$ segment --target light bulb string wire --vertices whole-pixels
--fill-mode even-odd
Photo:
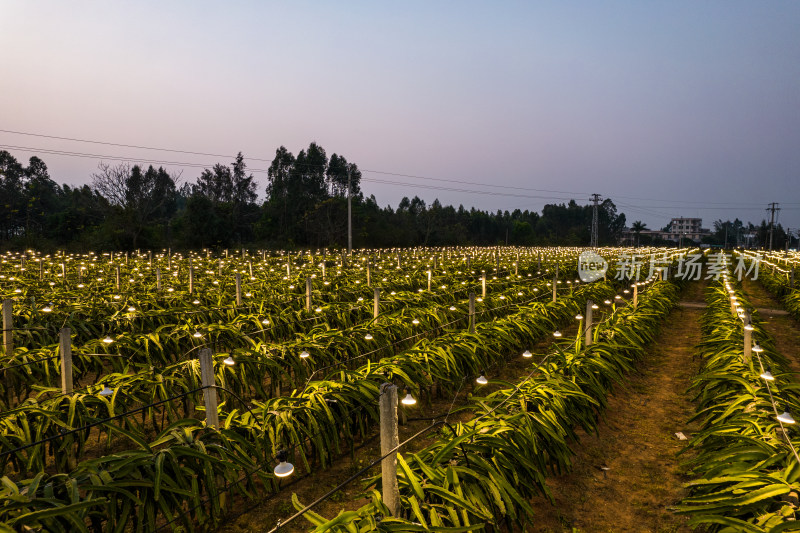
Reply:
[[[284,521],[280,521],[277,525],[268,531],[268,533],[274,533],[303,515],[318,505],[349,484],[362,476],[385,459],[390,457],[411,442],[427,434],[432,430],[447,423],[443,420],[434,422],[400,443],[389,451],[373,461],[368,465],[362,468],[335,487],[298,511]]]
[[[202,386],[165,399],[159,400],[119,414],[101,419],[95,421],[76,428],[72,428],[68,430],[63,430],[58,434],[35,441],[16,448],[0,452],[0,458],[2,458],[26,449],[77,433],[116,420],[144,411],[150,408],[182,398],[214,386]]]
[[[258,418],[244,401],[238,395],[220,386],[212,385],[198,388],[164,400],[161,400],[121,414],[88,424],[79,428],[75,428],[67,432],[47,438],[39,442],[32,443],[14,450],[10,450],[1,454],[0,457],[61,437],[116,419],[121,418],[130,414],[141,411],[154,406],[183,397],[206,388],[215,388],[223,390],[231,394],[239,400],[248,410],[256,421]],[[408,443],[437,426],[443,424],[447,424],[447,419],[448,414],[443,421],[432,424],[405,441],[361,471],[344,482],[338,487],[297,513],[282,525],[285,525],[306,512],[329,497],[342,487],[348,484],[368,470],[373,467]],[[506,399],[491,410],[478,418],[477,421],[486,416],[505,403],[515,393],[520,389],[521,385],[520,383],[511,394]],[[544,360],[539,363],[526,380],[530,378],[535,371],[539,368]],[[235,483],[239,483],[257,470],[254,470]],[[451,406],[451,410],[457,396],[461,389],[461,386],[455,395]],[[365,406],[361,405],[351,410],[351,413]],[[297,443],[294,447],[305,444],[306,440],[301,443]],[[466,377],[462,381],[462,387],[466,380]],[[170,523],[160,527],[160,530]],[[232,486],[224,490],[230,490]],[[274,459],[275,455],[271,457]]]
[[[65,393],[61,393],[39,400],[39,395],[34,399],[35,403],[24,403],[27,399],[23,400],[23,403],[12,408],[0,412],[0,418],[29,409],[36,408],[48,409],[48,405],[54,400],[73,395],[97,387],[96,383],[73,389],[72,392]],[[197,346],[182,354],[183,359],[165,367],[158,368],[152,367],[145,368],[132,374],[121,375],[118,380],[127,380],[158,371],[162,371],[172,369],[180,366],[193,359],[186,357],[196,350],[208,347],[211,344],[205,344]],[[98,355],[124,358],[127,356],[114,354],[73,354],[76,355]],[[110,382],[107,376],[99,382],[107,381],[113,385],[117,385],[119,381]],[[49,391],[43,390],[40,395]]]
[[[800,457],[792,441],[789,437],[788,433],[779,415],[777,405],[768,380],[764,379],[764,381],[775,417],[778,423],[785,442],[787,443],[799,465],[800,463]],[[765,374],[765,368],[759,352],[754,352],[758,361],[761,374]],[[736,301],[745,300],[742,294],[736,294]],[[735,320],[742,322],[743,326],[746,326],[743,319],[737,316]],[[729,293],[727,300],[732,303],[734,301]],[[726,277],[725,275],[726,284],[730,273],[726,271]]]
[[[557,353],[572,349],[576,344],[580,342],[580,334],[566,348],[562,348],[556,343],[555,349],[546,355],[542,360],[538,362],[527,376],[517,384],[511,392],[502,400],[492,408],[476,418],[470,421],[470,423],[477,423],[482,419],[490,415],[510,400],[515,394],[521,390],[522,386],[526,383],[541,369],[545,362]],[[609,323],[613,318],[615,314],[621,311],[622,307],[615,309],[601,321],[596,324],[598,327]]]
[[[316,500],[294,514],[285,521],[281,521],[267,533],[275,533],[285,526],[306,513],[356,479],[360,477],[366,472],[386,459],[394,454],[407,444],[441,425],[448,425],[446,416],[444,420],[433,422],[432,424],[413,435],[385,454],[360,470]],[[509,400],[521,387],[524,382],[530,379],[535,371],[539,369],[544,362],[550,355],[537,364],[535,368],[523,382],[519,383],[512,393],[499,404],[473,421],[477,422],[494,411]]]
[[[208,314],[217,311],[235,311],[245,309],[249,311],[262,311],[261,306],[253,304],[245,306],[233,306],[211,307],[195,311],[185,311],[177,310],[173,311],[159,310],[155,312],[141,313],[131,312],[129,316],[110,317],[106,319],[109,322],[124,322],[131,321],[135,319],[157,319],[167,317],[173,317],[199,315]],[[31,327],[21,328],[11,328],[11,331],[40,330],[47,331],[57,331],[66,326],[66,319],[60,328]],[[285,300],[276,303],[288,304],[304,300],[306,296],[299,296],[293,299]],[[245,335],[266,332],[281,326],[276,325],[272,327],[245,333]],[[542,278],[534,278],[530,280],[525,279],[514,282],[505,282],[510,284],[517,283],[527,283]],[[327,302],[323,305],[338,305],[353,302],[345,301],[339,301],[335,302]],[[349,312],[369,304],[362,303],[348,309]],[[322,317],[313,317],[292,322],[301,322],[309,320],[317,320]],[[136,295],[134,294],[126,295],[126,300]],[[69,307],[70,303],[65,303],[64,306]],[[76,309],[80,310],[82,308],[76,305]],[[117,311],[122,312],[124,308]],[[9,331],[5,329],[1,331]],[[146,334],[142,332],[139,334]]]
[[[187,311],[163,312],[150,315],[141,315],[141,317],[181,316],[196,313],[208,312],[204,310],[202,311]],[[246,306],[228,306],[213,308],[208,310],[226,310],[253,309],[254,305]],[[52,294],[36,293],[27,292],[23,298],[34,297],[39,297],[45,299],[52,298]],[[130,298],[135,297],[137,293],[123,292],[119,296],[124,296],[126,300]],[[305,297],[303,295],[293,299],[285,300],[279,303],[290,303],[301,300]],[[128,320],[134,317],[115,317],[108,320]],[[506,280],[505,283],[511,283],[520,282],[520,280]],[[497,272],[498,275],[505,273],[510,274],[510,270]],[[109,294],[115,294],[118,292],[110,289]],[[189,294],[182,292],[175,296],[185,295]],[[317,289],[318,294],[325,294]]]
[[[788,433],[779,415],[777,405],[768,380],[764,380],[766,387],[775,416],[780,428],[785,441],[788,445],[799,465],[800,463],[800,457],[792,441],[789,437]],[[762,374],[764,373],[765,369],[760,354],[756,353],[756,354]]]
[[[240,476],[236,481],[227,484],[218,492],[228,492],[240,484],[247,480],[254,474],[264,469],[268,464],[277,459],[281,451],[287,452],[294,451],[312,441],[316,438],[323,434],[323,430],[315,434],[307,436],[301,440],[287,447],[283,447],[277,452],[270,455]],[[213,498],[208,496],[197,504],[184,511],[180,511],[180,515],[165,523],[158,527],[155,531],[157,532],[162,530],[175,522],[179,519],[188,515],[195,510],[210,502]],[[362,404],[351,409],[342,415],[344,417],[349,417],[366,407]],[[261,504],[266,499],[270,499],[278,494],[279,490],[264,498],[260,499],[253,505],[248,508],[246,512]],[[359,449],[369,443],[375,436],[365,438],[365,440],[355,449]],[[302,479],[311,474],[307,474],[300,479]]]
[[[469,316],[467,315],[425,331],[418,333],[358,356],[315,370],[309,378],[306,384],[306,387],[315,373],[333,367],[348,363],[353,360],[368,356],[381,350],[393,347],[398,344],[420,336],[428,334],[463,320]],[[0,371],[10,370],[14,368],[26,366],[58,358],[59,354],[1,368]],[[482,311],[475,315],[483,315],[489,313],[515,305],[520,306],[544,297],[542,294],[541,296],[524,302],[500,306]],[[263,333],[281,327],[281,325],[274,325],[270,327],[242,333],[244,335],[249,335]],[[198,349],[211,346],[211,343],[204,343],[190,349],[184,356],[188,355]],[[76,355],[98,355],[114,357],[124,357],[126,356],[115,354],[100,354],[76,353]],[[370,323],[369,322],[359,325],[351,326],[348,330],[356,329]],[[316,320],[323,317],[314,316],[300,321]],[[5,416],[9,411],[5,413],[0,413],[0,416]],[[144,373],[151,371],[148,369],[141,372]]]
[[[359,355],[318,368],[313,371],[307,380],[304,389],[307,388],[313,377],[317,373],[328,369],[347,364],[355,360],[363,358],[386,349],[394,348],[399,344],[418,337],[430,334],[454,324],[469,318],[469,313],[456,319],[439,325],[433,328],[405,337],[394,342],[374,349]],[[544,297],[543,295],[526,302],[515,304],[500,306],[483,311],[483,314],[496,310],[504,309],[513,305],[520,306],[537,300]]]

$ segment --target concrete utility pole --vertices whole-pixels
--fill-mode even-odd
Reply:
[[[351,197],[351,170],[348,164],[347,178],[348,177],[347,195],[348,205],[348,255],[352,254],[352,220]]]
[[[592,194],[593,208],[592,224],[591,233],[591,238],[590,247],[596,248],[598,244],[598,203],[602,197],[600,195],[595,193],[596,194]]]
[[[779,203],[772,202],[766,210],[771,212],[771,216],[769,234],[769,250],[771,251],[773,248],[773,233],[774,225],[775,211],[780,211],[780,208],[777,207]]]

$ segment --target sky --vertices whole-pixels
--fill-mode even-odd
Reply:
[[[187,182],[194,182],[204,166],[230,162],[240,150],[258,181],[262,199],[267,183],[266,169],[281,144],[295,154],[313,142],[356,163],[363,172],[362,190],[383,205],[396,206],[403,196],[486,210],[540,210],[546,204],[575,200],[586,205],[593,192],[612,199],[629,222],[640,220],[657,230],[674,217],[701,217],[706,228],[719,218],[761,222],[771,201],[780,204],[776,219],[785,227],[800,228],[800,2],[790,0],[762,2],[732,0],[619,2],[323,1],[52,1],[0,0],[0,146],[25,163],[32,154],[44,159],[56,183],[88,184],[99,163],[124,157],[145,163],[159,161]],[[53,139],[45,136],[98,141],[109,145]],[[160,148],[178,152],[137,149],[114,144]]]

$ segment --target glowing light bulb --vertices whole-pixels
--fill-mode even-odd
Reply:
[[[404,405],[409,405],[407,406],[415,405],[417,402],[415,398],[409,393],[407,393],[407,395],[400,402]]]
[[[294,466],[286,461],[287,455],[285,451],[281,450],[276,457],[280,463],[275,467],[273,471],[276,477],[282,478],[291,475],[294,471]]]
[[[113,343],[113,339],[111,337],[107,336],[101,341],[106,344],[110,344]]]
[[[308,358],[310,355],[308,351],[304,350],[300,353],[300,358]]]
[[[225,365],[232,366],[236,364],[234,359],[229,355],[228,357],[223,360],[223,362]]]
[[[532,353],[528,350],[525,350],[522,354],[523,357],[526,358],[530,358],[532,357]]]
[[[486,377],[482,374],[476,379],[477,384],[484,385],[488,383],[488,381]]]
[[[364,338],[366,339],[364,340],[373,340],[373,336],[369,333],[367,333]]]
[[[553,333],[554,338],[555,337],[558,338],[562,336],[561,332],[557,330]]]

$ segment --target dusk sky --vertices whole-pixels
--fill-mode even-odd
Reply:
[[[374,2],[30,1],[0,1],[0,145],[25,163],[32,154],[44,159],[56,183],[87,184],[100,161],[114,163],[114,157],[204,165],[229,162],[241,150],[251,170],[266,169],[280,144],[296,154],[313,141],[359,165],[364,173],[363,191],[394,208],[403,196],[489,210],[540,209],[545,203],[588,202],[591,192],[612,198],[630,222],[640,219],[656,230],[676,216],[702,217],[706,228],[717,218],[761,222],[769,202],[780,202],[779,223],[800,229],[800,1],[491,2],[441,1]],[[225,155],[217,157],[155,151],[21,135],[9,131]],[[195,181],[203,167],[163,165],[182,174],[182,181]],[[34,152],[29,149],[93,154],[93,158]],[[255,171],[263,199],[267,173]]]

